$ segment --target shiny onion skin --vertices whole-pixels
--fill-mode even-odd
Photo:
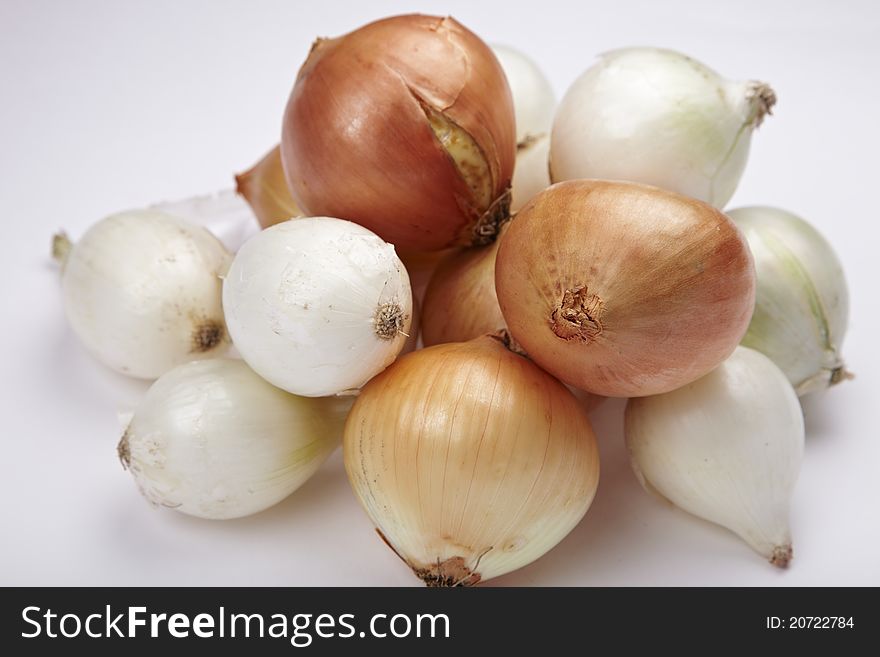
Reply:
[[[510,351],[499,339],[486,336],[468,342],[438,345],[404,356],[364,386],[346,420],[343,459],[352,488],[383,539],[427,586],[469,586],[527,565],[549,551],[575,527],[591,505],[599,479],[599,458],[595,435],[581,406],[564,386],[529,360]]]
[[[513,337],[536,363],[570,385],[604,396],[633,397],[657,394],[676,389],[709,372],[731,354],[748,327],[755,303],[755,273],[752,257],[743,235],[725,215],[707,204],[658,188],[633,183],[587,180],[558,183],[533,198],[510,225],[500,245],[496,266],[496,286],[500,307]]]
[[[423,308],[422,337],[425,346],[451,342],[463,342],[507,328],[499,306],[495,290],[494,269],[499,240],[491,245],[466,249],[451,255],[442,261],[434,273],[425,293]]]
[[[377,21],[339,38],[317,40],[298,75],[284,115],[281,146],[282,162],[294,200],[306,214],[336,216],[362,224],[399,248],[426,251],[493,241],[497,225],[508,217],[509,191],[515,158],[515,122],[511,95],[501,65],[485,43],[453,19],[407,14]]]

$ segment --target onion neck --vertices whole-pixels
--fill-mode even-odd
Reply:
[[[483,246],[491,244],[496,240],[502,228],[511,218],[510,208],[512,196],[510,185],[504,191],[489,207],[480,217],[473,227],[471,246]]]
[[[593,341],[603,330],[601,319],[604,312],[604,302],[600,297],[589,292],[586,286],[582,285],[566,289],[560,303],[552,312],[550,316],[551,329],[560,338],[567,341],[576,340],[587,343]]]
[[[53,236],[51,250],[51,254],[54,261],[63,269],[65,265],[70,252],[73,246],[72,242],[64,231],[60,231]]]
[[[776,94],[770,86],[766,83],[752,80],[747,83],[746,99],[749,103],[750,111],[746,124],[759,128],[765,116],[772,115],[772,109],[777,100]]]
[[[117,446],[117,455],[124,470],[128,470],[131,464],[130,445],[129,440],[130,436],[129,429],[126,428]]]

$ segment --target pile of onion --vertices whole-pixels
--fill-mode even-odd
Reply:
[[[60,233],[54,242],[68,322],[89,352],[126,375],[157,379],[126,427],[117,452],[149,502],[202,518],[237,518],[267,509],[306,482],[343,438],[344,466],[354,492],[382,539],[429,586],[468,586],[513,571],[538,559],[567,536],[589,509],[597,489],[600,457],[587,411],[607,396],[628,397],[624,431],[634,471],[644,487],[692,514],[730,528],[775,565],[786,568],[793,555],[788,510],[804,452],[804,422],[798,397],[848,378],[840,354],[850,304],[843,270],[829,243],[806,222],[783,210],[759,206],[722,213],[745,168],[751,134],[773,107],[776,95],[766,83],[728,80],[681,52],[635,47],[608,53],[571,86],[557,111],[551,84],[525,53],[499,46],[502,63],[483,41],[452,18],[406,15],[379,20],[338,38],[316,40],[298,74],[284,113],[281,142],[235,181],[263,230],[235,249],[199,225],[207,215],[239,218],[246,205],[229,193],[113,215],[92,227],[75,245]],[[218,359],[232,341],[241,359]]]

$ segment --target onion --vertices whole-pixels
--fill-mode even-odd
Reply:
[[[311,217],[282,222],[260,233],[245,243],[236,255],[223,286],[223,304],[230,335],[245,361],[259,374],[279,388],[304,396],[322,396],[354,391],[392,362],[406,342],[412,317],[412,297],[407,273],[391,246],[358,224],[333,218]]]
[[[425,346],[451,342],[464,342],[489,333],[493,333],[507,328],[496,297],[494,272],[497,250],[502,238],[491,245],[467,249],[449,256],[439,265],[426,290],[424,300],[422,328],[422,338]]]
[[[259,221],[260,225],[264,228],[303,214],[293,199],[287,186],[281,161],[280,147],[276,146],[256,164],[244,173],[235,176],[237,193],[245,198]]]
[[[511,223],[500,244],[496,266],[496,288],[501,309],[513,337],[536,363],[568,384],[600,395],[629,397],[655,394],[675,389],[710,371],[732,352],[748,327],[755,300],[755,274],[752,258],[742,234],[728,218],[705,203],[660,189],[632,183],[601,181],[570,181],[552,186],[533,199]]]
[[[754,81],[729,81],[701,63],[678,52],[654,48],[627,48],[607,53],[573,83],[561,102],[553,124],[550,153],[552,181],[588,178],[627,180],[660,186],[707,202],[722,209],[735,191],[746,164],[752,132],[770,112],[777,98],[768,84]]]
[[[728,215],[744,233],[754,256],[757,276],[756,308],[742,344],[755,349],[769,357],[782,369],[799,395],[816,392],[852,377],[845,368],[840,349],[848,326],[849,295],[841,263],[828,241],[810,224],[796,215],[778,208],[762,206],[733,209]]]
[[[572,530],[589,508],[598,484],[599,464],[597,447],[591,425],[576,399],[559,382],[525,358],[509,351],[501,341],[487,336],[468,342],[435,346],[405,356],[367,384],[355,402],[345,426],[344,459],[348,477],[359,500],[387,543],[428,586],[471,585],[522,567],[546,553]]]
[[[792,557],[789,508],[804,452],[804,421],[798,398],[784,374],[770,359],[754,350],[739,346],[719,367],[697,381],[664,395],[629,400],[626,410],[625,437],[633,468],[644,488],[692,514],[721,525],[741,536],[750,546],[776,566],[786,568]]]
[[[359,222],[399,248],[427,250],[490,242],[508,214],[510,182],[515,158],[515,127],[511,97],[502,68],[488,46],[454,19],[408,14],[385,19],[367,25],[340,38],[317,40],[296,79],[284,116],[281,146],[282,161],[293,197],[306,214],[334,216]]]
[[[230,346],[221,305],[222,278],[232,258],[221,243],[208,230],[164,213],[150,210],[135,210],[110,216],[92,226],[77,243],[71,244],[64,234],[56,235],[53,245],[54,256],[62,263],[62,293],[66,315],[72,329],[89,352],[107,366],[129,376],[151,379],[182,363],[222,354]]]
[[[153,384],[132,418],[116,450],[124,466],[130,471],[143,495],[152,503],[198,517],[214,519],[236,518],[259,512],[282,500],[309,479],[339,443],[349,404],[344,398],[302,398],[284,392],[264,381],[240,360],[219,359],[187,363],[166,373]]]

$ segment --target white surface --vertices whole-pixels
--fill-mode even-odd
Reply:
[[[247,168],[278,139],[280,115],[297,69],[315,36],[341,34],[373,18],[418,8],[427,13],[450,13],[490,41],[515,44],[533,55],[547,71],[559,96],[596,53],[626,45],[665,45],[692,54],[728,76],[766,79],[776,88],[780,104],[753,139],[752,157],[732,205],[778,204],[812,220],[839,251],[850,281],[852,314],[844,355],[858,377],[809,403],[807,453],[792,512],[795,559],[789,572],[775,571],[729,533],[664,506],[640,490],[621,451],[621,402],[606,403],[595,416],[603,458],[599,495],[584,521],[559,547],[531,566],[495,581],[500,585],[726,585],[880,584],[880,436],[876,424],[880,314],[876,299],[878,222],[876,206],[880,51],[880,5],[870,2],[605,2],[320,2],[33,2],[4,0],[0,6],[0,183],[6,251],[2,260],[2,477],[0,481],[0,584],[134,584],[416,585],[417,581],[377,537],[348,488],[338,451],[312,481],[279,506],[249,519],[224,522],[203,521],[147,506],[116,459],[117,411],[134,407],[145,385],[113,374],[90,359],[67,327],[61,310],[57,276],[47,257],[51,233],[62,225],[75,237],[109,212],[229,187],[232,173]]]

